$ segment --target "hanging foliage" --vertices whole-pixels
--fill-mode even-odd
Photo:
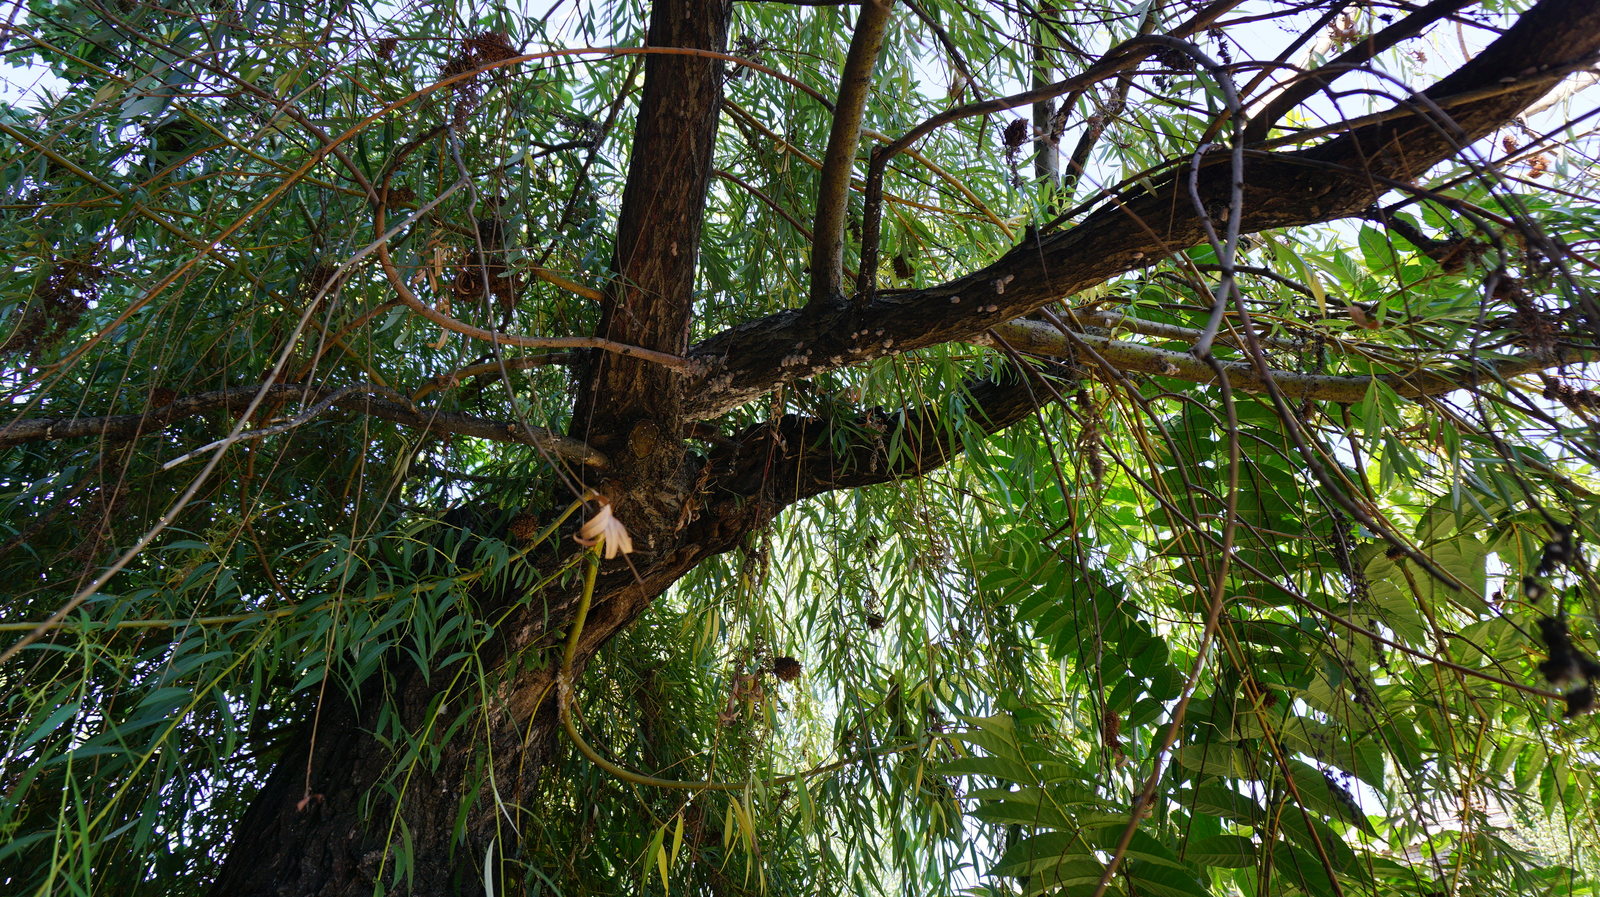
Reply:
[[[1045,895],[1581,895],[1595,892],[1600,611],[1595,576],[1600,253],[1593,66],[1600,51],[1600,0],[1259,3],[685,0],[527,5],[32,0],[12,6],[0,45],[0,893],[25,895]]]

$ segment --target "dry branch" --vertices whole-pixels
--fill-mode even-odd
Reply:
[[[341,391],[337,387],[294,384],[277,384],[269,386],[247,386],[206,392],[175,398],[171,403],[142,413],[85,417],[67,416],[16,419],[0,428],[0,447],[32,442],[84,438],[123,440],[155,435],[176,422],[211,411],[233,411],[245,408],[259,392],[266,401],[295,400],[315,404]],[[374,385],[363,393],[348,392],[333,401],[335,407],[355,413],[366,414],[406,426],[442,434],[464,435],[498,442],[529,445],[568,461],[592,467],[604,467],[606,458],[583,442],[509,420],[487,419],[464,414],[418,409],[391,391]],[[374,393],[394,396],[383,399]]]

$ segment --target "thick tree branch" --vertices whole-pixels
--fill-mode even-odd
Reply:
[[[181,420],[215,410],[235,411],[246,407],[263,388],[259,386],[244,386],[179,397],[167,405],[136,414],[15,419],[0,429],[0,447],[24,443],[89,437],[120,440],[153,435]],[[539,428],[529,428],[511,420],[495,420],[448,412],[419,410],[399,397],[388,399],[372,394],[392,394],[389,390],[374,386],[366,392],[346,394],[335,399],[334,406],[355,413],[366,414],[407,426],[437,433],[469,436],[499,442],[529,445],[568,461],[592,467],[604,467],[606,457],[583,443]],[[265,388],[265,401],[297,400],[315,404],[341,391],[337,387],[294,384],[275,384]]]
[[[829,308],[843,301],[844,230],[847,218],[851,176],[862,131],[862,118],[874,70],[881,51],[893,0],[865,0],[861,9],[841,77],[821,173],[813,234],[810,301],[813,306]]]
[[[989,435],[1011,426],[1053,398],[1052,392],[1031,381],[1032,376],[1012,367],[996,378],[968,380],[962,391],[961,411],[952,416],[950,403],[938,402],[893,413],[874,409],[856,415],[821,418],[793,414],[748,427],[735,436],[731,448],[712,461],[720,471],[715,488],[750,498],[773,514],[792,503],[832,490],[861,487],[921,476],[949,462],[962,451],[962,430],[974,426]]]
[[[862,308],[821,317],[783,311],[725,331],[695,346],[688,355],[710,367],[687,406],[692,417],[710,418],[750,400],[779,384],[863,361],[969,337],[1205,240],[1204,229],[1188,192],[1188,171],[1182,169],[1151,191],[1132,191],[1106,204],[1074,228],[1029,239],[986,268],[936,287],[877,298]],[[1391,118],[1369,124],[1319,146],[1294,153],[1251,153],[1247,168],[1241,233],[1316,223],[1359,214],[1396,182],[1411,180],[1519,113],[1556,83],[1548,73],[1600,51],[1600,0],[1546,0],[1524,15],[1493,44]],[[1226,204],[1232,179],[1226,152],[1207,155],[1195,190],[1205,204]],[[1443,99],[1482,90],[1473,101],[1453,106],[1451,122],[1436,121],[1433,112]]]
[[[1349,404],[1363,400],[1374,382],[1382,383],[1404,398],[1431,396],[1552,368],[1561,364],[1591,360],[1595,353],[1570,350],[1560,358],[1526,355],[1497,356],[1476,362],[1372,376],[1319,375],[1284,371],[1270,372],[1273,381],[1286,397]],[[996,326],[992,331],[1018,352],[1070,359],[1079,346],[1086,346],[1123,371],[1148,373],[1196,383],[1214,383],[1217,374],[1211,365],[1190,353],[1167,350],[1090,333],[1065,334],[1049,323],[1020,319]],[[1242,361],[1219,361],[1235,391],[1265,392],[1268,386],[1252,364]],[[995,345],[994,339],[982,334],[971,341],[983,345]]]
[[[1415,36],[1438,21],[1472,4],[1472,0],[1436,0],[1365,39],[1357,42],[1334,59],[1313,71],[1305,73],[1287,85],[1257,114],[1253,116],[1245,131],[1246,141],[1252,143],[1262,140],[1276,122],[1318,91],[1327,88],[1334,79],[1365,64],[1380,53],[1400,42]]]

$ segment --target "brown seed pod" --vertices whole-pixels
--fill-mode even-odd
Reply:
[[[1101,736],[1102,744],[1111,754],[1117,767],[1123,767],[1127,761],[1125,749],[1120,739],[1121,735],[1121,721],[1119,715],[1113,710],[1108,707],[1102,710],[1102,725]]]
[[[502,32],[492,31],[485,31],[464,39],[464,49],[466,54],[479,64],[483,64],[501,61],[518,55],[516,48],[512,46],[508,35]]]
[[[1025,119],[1017,118],[1010,122],[1003,131],[1003,141],[1005,146],[1012,149],[1020,148],[1027,140],[1029,135],[1029,124]]]
[[[524,543],[532,541],[537,534],[539,529],[537,517],[531,514],[519,513],[512,518],[508,526],[508,534],[514,541]]]
[[[774,659],[772,671],[777,678],[785,682],[792,682],[798,679],[802,671],[802,666],[796,658],[789,656],[785,656]]]

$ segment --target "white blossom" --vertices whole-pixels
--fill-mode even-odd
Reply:
[[[589,547],[603,541],[605,559],[615,558],[619,553],[628,554],[634,550],[631,539],[624,525],[614,515],[611,504],[602,500],[598,511],[584,523],[574,538],[582,545]]]

